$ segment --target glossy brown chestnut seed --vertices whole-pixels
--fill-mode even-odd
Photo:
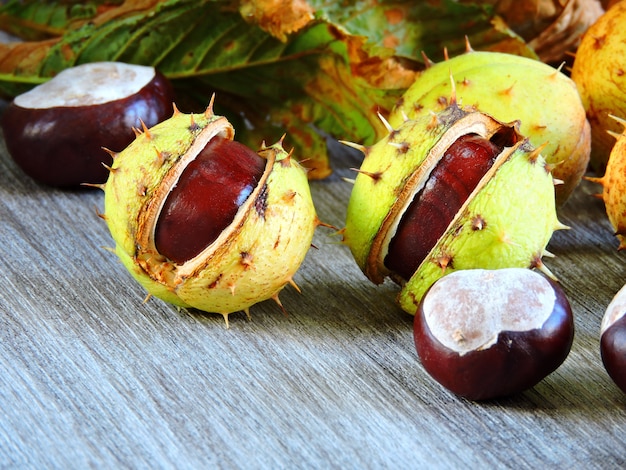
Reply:
[[[501,142],[502,136],[497,134],[490,140],[474,134],[468,134],[460,137],[448,148],[431,173],[423,188],[417,193],[401,219],[396,232],[389,245],[389,250],[384,262],[386,267],[406,280],[410,279],[448,227],[456,214],[493,164],[496,158],[502,150],[502,145],[509,142]]]
[[[216,136],[207,145],[183,171],[175,187],[171,190],[164,203],[155,228],[155,245],[159,253],[180,264],[198,255],[202,250],[215,241],[222,232],[233,220],[238,210],[256,187],[265,170],[266,160],[241,143]]]
[[[103,164],[110,165],[113,159],[102,147],[115,152],[123,150],[135,137],[134,128],[141,128],[141,120],[148,128],[170,116],[173,111],[173,90],[168,80],[154,68],[113,62],[100,62],[81,65],[64,70],[50,80],[15,98],[3,114],[1,124],[9,153],[25,173],[40,183],[60,187],[73,187],[85,183],[104,183],[109,175]]]
[[[414,336],[417,352],[424,369],[439,383],[457,395],[472,400],[483,400],[511,395],[532,387],[558,368],[568,355],[573,341],[574,331],[573,315],[568,301],[562,289],[557,283],[534,271],[522,268],[508,268],[499,270],[466,270],[453,272],[434,283],[422,299],[414,320]]]
[[[616,295],[608,306],[603,318],[601,327],[600,344],[600,349],[602,361],[605,368],[610,377],[621,390],[626,394],[626,285]]]

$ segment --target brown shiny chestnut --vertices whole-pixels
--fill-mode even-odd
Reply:
[[[484,400],[512,395],[533,387],[560,366],[569,354],[574,336],[574,326],[571,308],[563,290],[556,282],[533,270],[522,268],[509,268],[497,270],[460,270],[445,276],[432,285],[420,303],[414,322],[414,339],[419,358],[425,370],[439,383],[454,393],[469,400]]]
[[[50,80],[15,98],[6,109],[2,117],[1,124],[9,154],[25,173],[40,183],[60,187],[75,187],[83,183],[104,183],[109,175],[103,164],[110,165],[113,159],[102,147],[115,152],[123,150],[135,137],[134,128],[141,128],[143,122],[148,128],[170,116],[173,111],[174,96],[171,84],[166,77],[151,67],[112,62],[95,62],[81,65],[64,70]]]
[[[402,217],[395,235],[390,241],[388,254],[385,259],[385,266],[406,280],[410,279],[448,227],[454,217],[484,176],[494,163],[502,148],[495,143],[475,134],[468,134],[460,137],[448,148],[433,170],[422,190],[418,192]]]
[[[155,230],[155,244],[160,254],[180,264],[198,255],[202,250],[215,241],[225,228],[231,224],[237,212],[257,186],[263,175],[266,165],[266,160],[244,145],[223,137],[215,136],[192,162],[188,164],[175,185],[169,193],[163,205]],[[181,227],[190,227],[194,229],[185,231],[181,237]],[[263,200],[262,194],[259,201]]]
[[[626,286],[624,286],[615,296],[609,304],[602,319],[600,338],[600,349],[602,362],[608,374],[618,387],[626,394]]]

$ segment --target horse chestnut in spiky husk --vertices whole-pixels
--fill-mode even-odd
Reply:
[[[617,140],[611,150],[604,175],[600,178],[595,178],[589,177],[588,179],[602,185],[602,192],[600,196],[604,202],[607,215],[619,243],[618,250],[626,249],[626,129],[620,134],[609,130],[607,133]],[[613,120],[626,128],[626,120],[612,116]]]
[[[403,309],[413,315],[425,291],[439,278],[456,270],[476,268],[537,267],[547,271],[541,260],[553,231],[564,226],[557,221],[553,179],[539,150],[533,148],[514,125],[504,124],[483,113],[459,107],[454,100],[452,104],[440,113],[406,121],[396,128],[389,127],[390,134],[371,147],[362,147],[365,157],[354,183],[349,203],[343,236],[357,263],[369,279],[379,284],[388,276],[402,286],[398,301]]]
[[[126,149],[115,155],[109,178],[103,188],[105,192],[105,218],[116,245],[116,252],[130,273],[153,295],[173,304],[223,314],[227,321],[228,314],[242,310],[248,313],[249,306],[272,297],[280,305],[278,294],[287,283],[295,285],[292,279],[310,247],[315,227],[319,224],[311,198],[305,169],[283,149],[281,142],[256,152],[232,140],[235,132],[226,118],[214,114],[211,104],[204,114],[185,114],[176,110],[171,118],[149,129],[144,129]]]
[[[458,102],[489,114],[503,122],[519,121],[520,132],[536,147],[542,146],[542,155],[553,170],[554,178],[563,182],[556,187],[557,206],[563,204],[580,181],[586,170],[589,160],[591,140],[589,123],[575,84],[572,80],[558,70],[539,61],[515,55],[495,52],[473,51],[468,47],[468,52],[428,67],[406,92],[387,120],[394,126],[399,125],[406,116],[412,118],[432,112],[438,112],[447,107],[450,94],[450,76],[454,79]]]
[[[572,80],[576,83],[590,123],[592,137],[590,163],[595,170],[602,171],[606,165],[615,140],[605,131],[621,132],[620,125],[612,120],[608,115],[626,116],[626,30],[623,26],[626,22],[626,2],[620,1],[613,5],[592,25],[585,32],[576,53],[571,73]]]

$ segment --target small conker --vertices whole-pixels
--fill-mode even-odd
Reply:
[[[150,127],[170,116],[174,99],[172,87],[166,77],[152,67],[113,62],[94,62],[66,69],[48,81],[15,98],[5,110],[1,124],[9,154],[25,173],[40,183],[60,187],[76,187],[84,183],[103,184],[109,175],[103,164],[112,165],[112,158],[102,147],[119,152],[136,138],[132,128],[141,128],[141,122]]]
[[[561,365],[569,353],[573,341],[574,327],[572,311],[563,290],[556,282],[533,270],[521,268],[508,268],[496,270],[466,270],[453,272],[434,283],[422,299],[414,320],[414,339],[418,355],[424,368],[436,381],[454,393],[471,400],[483,400],[506,396],[531,388]]]
[[[621,390],[626,393],[626,285],[617,293],[609,304],[602,319],[600,338],[600,351],[603,364],[610,377]]]

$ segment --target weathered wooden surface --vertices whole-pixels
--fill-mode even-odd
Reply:
[[[533,389],[515,397],[479,404],[459,399],[432,381],[419,364],[412,340],[411,319],[394,304],[396,287],[391,283],[378,287],[369,284],[353,262],[349,253],[325,227],[317,231],[315,243],[296,279],[302,294],[288,286],[280,297],[289,315],[284,315],[272,301],[253,307],[251,322],[242,314],[232,314],[228,330],[221,316],[179,311],[155,299],[142,303],[145,294],[106,247],[112,244],[104,223],[95,213],[103,208],[101,191],[61,191],[37,186],[21,173],[0,145],[0,453],[1,468],[218,468],[415,468],[419,467],[532,468],[612,468],[626,464],[626,397],[611,382],[600,363],[599,327],[604,308],[625,280],[625,253],[618,253],[600,201],[589,196],[596,189],[585,182],[561,212],[561,220],[573,228],[556,234],[549,248],[557,257],[545,262],[563,281],[576,315],[576,335],[572,351],[563,366]],[[351,186],[342,180],[358,162],[354,155],[334,161],[337,173],[328,180],[311,184],[321,220],[341,227]]]

